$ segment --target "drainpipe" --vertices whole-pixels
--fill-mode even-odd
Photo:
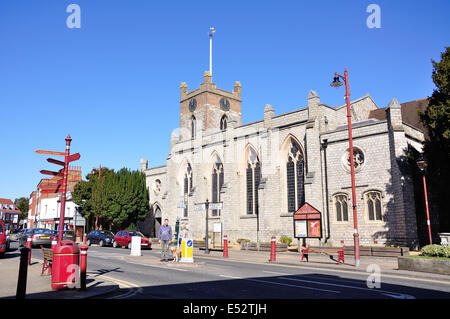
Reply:
[[[329,199],[328,186],[327,163],[327,154],[326,149],[328,144],[328,140],[324,139],[321,145],[322,147],[323,152],[324,156],[324,167],[325,187],[326,208],[327,222],[327,235],[325,239],[325,243],[327,242],[330,237],[330,228],[329,207],[329,202],[328,197]]]

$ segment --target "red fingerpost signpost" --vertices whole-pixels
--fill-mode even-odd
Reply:
[[[43,174],[61,177],[56,183],[44,187],[41,193],[61,193],[61,199],[60,214],[59,227],[62,231],[64,227],[64,218],[66,198],[67,185],[68,179],[68,175],[69,163],[77,160],[80,158],[80,154],[78,153],[70,155],[70,145],[72,140],[69,134],[66,139],[66,147],[65,152],[61,152],[44,150],[38,150],[34,151],[38,154],[49,155],[64,156],[65,160],[63,161],[65,162],[50,158],[47,159],[48,162],[62,166],[64,167],[56,172],[45,170],[39,171]],[[63,232],[59,230],[58,235],[58,243],[62,241]]]
[[[76,269],[79,265],[79,247],[71,241],[67,240],[63,240],[66,197],[68,179],[69,163],[77,160],[81,157],[79,153],[70,155],[70,145],[72,140],[69,134],[65,139],[66,143],[65,152],[59,152],[43,150],[34,151],[39,154],[48,155],[64,156],[64,162],[49,157],[47,161],[53,164],[63,166],[63,168],[56,172],[45,170],[39,171],[43,174],[50,175],[60,178],[55,183],[47,185],[40,193],[61,193],[60,217],[59,222],[58,241],[57,245],[53,247],[53,258],[52,281],[51,285],[52,290],[56,290],[73,287],[76,281]]]

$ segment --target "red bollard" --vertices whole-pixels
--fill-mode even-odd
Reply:
[[[87,274],[86,276],[87,268],[87,254],[88,246],[86,245],[82,245],[80,248],[81,252],[80,255],[80,289],[82,290],[86,290],[86,280]]]
[[[56,246],[57,244],[57,239],[56,238],[52,238],[51,247],[52,251]]]
[[[27,237],[26,249],[27,248],[29,249],[28,256],[28,265],[31,265],[31,257],[32,243],[32,239],[31,237]]]
[[[228,236],[226,235],[224,235],[224,243],[223,256],[224,258],[228,258]]]
[[[83,244],[86,245],[87,238],[87,234],[85,232],[84,237],[84,239]]]
[[[270,257],[269,262],[275,262],[276,260],[276,237],[274,236],[272,236],[271,243],[271,253]]]

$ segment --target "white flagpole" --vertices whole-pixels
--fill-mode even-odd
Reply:
[[[209,71],[212,78],[212,41],[213,35],[215,31],[216,30],[212,27],[210,27],[209,35],[210,41],[210,66]]]

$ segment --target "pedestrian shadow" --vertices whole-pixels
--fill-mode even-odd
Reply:
[[[113,269],[97,269],[93,271],[88,271],[87,274],[92,275],[95,277],[97,277],[105,274],[112,273],[123,273],[123,272],[120,267],[117,267]]]

